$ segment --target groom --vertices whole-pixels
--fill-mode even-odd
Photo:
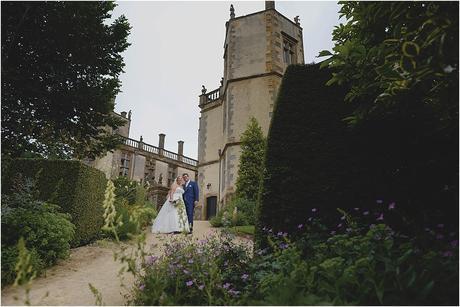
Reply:
[[[196,182],[190,180],[189,175],[186,173],[183,174],[184,184],[184,191],[183,197],[186,208],[186,209],[188,220],[190,227],[190,233],[192,233],[193,229],[193,219],[194,207],[198,204],[199,194],[199,190]]]

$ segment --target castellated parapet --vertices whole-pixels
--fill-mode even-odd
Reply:
[[[240,142],[240,136],[244,131],[250,118],[255,117],[261,126],[265,135],[267,135],[275,101],[282,77],[289,64],[304,64],[304,51],[302,35],[302,30],[298,17],[292,21],[278,12],[273,1],[267,1],[265,10],[240,17],[236,16],[237,7],[230,11],[230,18],[226,24],[226,35],[224,43],[224,69],[220,87],[209,92],[203,87],[202,93],[199,97],[199,105],[201,112],[199,127],[198,162],[198,181],[200,189],[200,201],[203,205],[203,218],[209,219],[224,204],[229,200],[235,191],[239,160],[241,151]]]

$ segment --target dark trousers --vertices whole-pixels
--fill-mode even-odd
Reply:
[[[192,228],[193,226],[193,217],[194,210],[194,206],[193,202],[192,204],[187,204],[186,202],[186,210],[188,221]]]

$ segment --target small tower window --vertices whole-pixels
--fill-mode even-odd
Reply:
[[[283,46],[284,62],[289,65],[295,63],[295,56],[294,58],[295,52],[295,48],[293,43],[286,40],[283,41]]]
[[[296,53],[297,45],[298,41],[286,33],[282,31],[281,32],[283,40],[283,59],[285,64],[288,65],[297,63],[297,58]]]

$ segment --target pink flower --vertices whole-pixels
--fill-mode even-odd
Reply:
[[[191,286],[193,285],[193,281],[191,280],[190,280],[186,282],[186,286],[190,287]]]
[[[145,289],[145,285],[143,284],[142,283],[139,287],[139,290],[143,291]]]
[[[379,214],[381,215],[375,220],[379,220],[380,221],[384,219],[383,213]]]
[[[395,202],[391,202],[393,203],[390,203],[388,209],[391,210],[395,208]]]

